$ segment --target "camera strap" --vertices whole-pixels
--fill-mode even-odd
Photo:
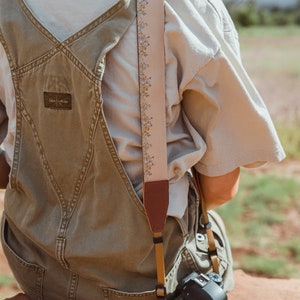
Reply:
[[[197,172],[195,168],[192,168],[192,170],[193,178],[196,189],[201,201],[201,218],[199,222],[200,226],[204,227],[207,236],[208,244],[208,253],[212,264],[212,268],[215,273],[220,274],[219,267],[219,262],[216,245],[211,222],[210,222],[206,206],[206,202],[203,196],[200,181],[200,176],[198,172]]]
[[[137,32],[138,54],[139,78],[139,90],[141,121],[143,161],[143,171],[144,175],[143,186],[143,203],[150,227],[153,234],[153,240],[155,247],[157,274],[157,284],[156,293],[158,298],[166,299],[165,280],[165,267],[163,243],[163,231],[166,219],[169,202],[169,187],[167,161],[166,112],[165,77],[164,23],[164,0],[137,0]],[[198,194],[201,198],[202,212],[201,225],[205,228],[207,235],[209,247],[209,253],[214,272],[219,273],[219,262],[213,233],[207,212],[205,202],[202,196],[199,177],[199,173],[193,168],[193,176]]]
[[[165,268],[163,242],[163,231],[166,219],[169,202],[169,186],[167,164],[166,120],[165,111],[165,66],[164,43],[164,0],[137,0],[137,32],[138,54],[139,76],[139,89],[141,120],[144,182],[143,183],[143,202],[150,227],[153,234],[153,240],[155,248],[157,273],[157,284],[156,293],[158,298],[166,298],[165,281]]]

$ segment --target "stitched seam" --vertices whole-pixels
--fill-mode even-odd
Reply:
[[[12,70],[12,76],[17,76],[21,77],[25,75],[31,71],[33,69],[35,69],[44,64],[56,54],[59,52],[59,48],[58,47],[54,47],[41,56],[36,58],[25,65],[18,68]]]
[[[68,299],[71,300],[76,300],[76,292],[78,284],[79,277],[78,275],[73,273],[71,279],[70,287],[69,290],[69,294]]]
[[[64,39],[63,43],[68,44],[74,41],[90,31],[109,18],[126,4],[126,0],[121,0],[102,15],[97,18],[89,24],[71,36],[65,40]],[[35,27],[54,44],[61,43],[47,28],[43,26],[24,2],[24,0],[19,0],[18,2],[26,16],[27,16]]]
[[[90,73],[78,59],[62,43],[55,48],[52,48],[48,53],[17,70],[12,71],[16,97],[17,113],[16,121],[17,125],[16,127],[15,148],[14,158],[12,169],[12,186],[16,187],[17,185],[16,175],[18,170],[18,165],[21,143],[21,131],[23,118],[29,125],[32,131],[36,145],[42,159],[42,163],[47,173],[51,183],[58,197],[63,212],[63,216],[59,230],[59,237],[65,237],[70,218],[76,206],[78,197],[82,188],[84,178],[86,175],[91,159],[93,152],[93,138],[96,128],[96,124],[99,118],[101,105],[99,89],[99,79],[94,74]],[[20,75],[26,75],[30,70],[39,66],[47,62],[47,60],[57,53],[60,50],[68,57],[72,64],[82,72],[95,86],[96,97],[97,99],[89,131],[89,145],[84,162],[77,180],[72,200],[68,206],[62,192],[57,183],[48,162],[40,139],[33,120],[27,111],[23,102],[20,96],[18,83],[21,77]],[[62,256],[64,254],[59,254],[58,256],[65,266],[67,265]],[[64,250],[59,245],[58,253]]]
[[[199,271],[198,265],[197,264],[194,259],[194,258],[190,253],[190,251],[186,248],[185,247],[182,253],[183,256],[186,262],[187,262],[191,269]]]
[[[13,70],[15,67],[13,62],[12,57],[9,50],[8,46],[4,37],[2,33],[2,31],[0,31],[0,41],[3,47],[5,52],[6,52],[7,59],[8,59],[11,70]]]
[[[17,189],[17,175],[20,156],[21,139],[22,117],[20,106],[20,102],[21,102],[18,90],[18,82],[16,76],[14,79],[13,77],[13,82],[15,91],[16,107],[17,107],[16,112],[16,128],[14,146],[14,151],[12,164],[11,169],[11,187]]]
[[[67,47],[62,44],[61,44],[49,50],[47,53],[40,57],[17,69],[13,69],[12,72],[12,76],[19,76],[20,78],[28,73],[33,69],[35,69],[44,64],[55,55],[61,52],[61,53],[65,54],[67,58],[69,58],[70,62],[78,69],[90,80],[94,83],[98,83],[99,81],[98,77],[87,69],[80,61]]]
[[[21,134],[20,129],[22,125],[22,119],[20,113],[20,112],[17,108],[16,115],[16,131],[14,151],[14,157],[11,168],[10,183],[11,187],[13,188],[17,188],[17,184],[16,177],[18,166],[17,161],[19,161],[20,148],[20,144]],[[2,31],[0,31],[0,41],[6,53],[7,59],[8,59],[11,73],[14,68],[15,68],[11,54],[10,54],[8,46],[4,37],[2,33]],[[18,82],[15,80],[13,80],[14,89],[17,90]],[[16,104],[18,107],[18,103],[19,99],[17,94],[17,92],[15,96],[16,98]]]
[[[35,69],[44,64],[51,58],[55,55],[61,51],[66,55],[77,69],[81,70],[84,75],[90,80],[95,83],[99,83],[99,78],[94,74],[87,69],[80,61],[65,45],[61,44],[57,45],[48,51],[43,55],[26,64],[27,65],[17,68],[14,64],[12,58],[9,51],[9,48],[3,35],[0,30],[0,41],[6,53],[9,63],[12,77],[17,76],[20,78],[28,73],[33,69]]]
[[[59,199],[63,209],[65,210],[67,206],[62,192],[59,187],[55,179],[52,171],[47,160],[43,147],[34,123],[32,119],[27,111],[19,94],[19,89],[17,79],[19,78],[15,77],[13,81],[14,81],[16,94],[16,103],[18,108],[17,111],[17,124],[16,145],[18,149],[15,154],[18,155],[14,162],[19,161],[21,134],[21,130],[22,116],[27,123],[30,127],[32,131],[42,162],[43,165],[54,188]],[[18,167],[13,165],[13,170]]]
[[[99,84],[99,77],[97,76],[93,73],[89,71],[75,55],[70,49],[66,46],[62,44],[60,47],[62,52],[68,57],[75,67],[81,71],[87,78],[95,84]]]
[[[43,25],[38,21],[24,2],[24,0],[19,0],[18,2],[23,11],[26,16],[37,29],[48,39],[53,43],[56,44],[59,42]]]
[[[81,169],[79,176],[76,182],[75,189],[72,200],[69,206],[67,205],[62,192],[57,183],[48,162],[40,139],[34,123],[32,119],[28,113],[20,97],[18,90],[18,79],[19,79],[16,75],[13,79],[16,93],[17,113],[17,117],[15,152],[15,156],[16,158],[13,163],[12,170],[12,185],[16,187],[16,175],[18,168],[17,162],[19,161],[21,134],[22,120],[22,116],[29,125],[33,133],[36,144],[38,148],[43,165],[53,186],[60,201],[60,203],[64,212],[65,216],[62,221],[60,229],[60,235],[65,237],[65,231],[69,222],[68,218],[72,213],[75,209],[77,200],[83,185],[83,180],[86,175],[91,159],[93,152],[92,146],[93,142],[93,136],[94,136],[98,119],[97,115],[99,115],[100,109],[100,97],[98,85],[95,86],[96,97],[97,97],[95,110],[94,111],[89,131],[89,145],[88,150],[85,157],[85,162]],[[96,81],[94,75],[93,77],[94,81]]]
[[[96,129],[96,124],[100,117],[100,122],[103,130],[106,143],[111,153],[112,158],[127,189],[131,197],[141,213],[145,214],[143,208],[125,172],[115,149],[107,128],[104,117],[101,113],[101,103],[102,101],[99,89],[99,78],[87,70],[83,65],[66,46],[65,44],[58,44],[56,39],[51,39],[56,45],[47,53],[22,67],[18,69],[14,68],[14,84],[16,93],[17,113],[16,145],[15,150],[15,157],[13,169],[15,174],[17,173],[21,141],[22,115],[25,120],[30,126],[33,133],[35,141],[42,158],[42,163],[57,194],[63,211],[63,216],[59,230],[59,237],[65,237],[67,228],[72,213],[76,206],[78,197],[81,191],[83,184],[83,180],[86,175],[88,169],[88,165],[91,163],[92,151],[92,142]],[[48,162],[34,123],[32,119],[26,110],[19,93],[18,82],[22,75],[24,75],[33,69],[45,63],[59,51],[61,51],[68,57],[75,67],[82,71],[85,76],[95,84],[96,103],[97,107],[95,109],[92,123],[90,129],[89,147],[85,157],[85,162],[78,177],[73,196],[70,206],[68,206],[51,170]],[[41,29],[43,33],[47,35],[47,30],[43,29],[37,21],[36,25]],[[58,255],[60,257],[60,261],[64,261],[64,264],[67,265],[62,253]],[[63,248],[59,245],[59,252],[61,252]],[[16,176],[14,176],[15,184],[16,186]],[[100,71],[98,77],[103,73]],[[126,3],[122,1],[123,4],[120,7]],[[33,21],[35,19],[29,18]],[[87,27],[85,31],[88,32]],[[19,0],[22,5],[23,3]]]
[[[134,203],[142,214],[145,215],[145,212],[140,200],[135,192],[129,179],[126,172],[125,173],[123,165],[117,153],[113,142],[106,125],[106,122],[103,115],[101,113],[100,120],[100,124],[102,128],[104,137],[111,156],[120,175],[124,184],[132,199]]]
[[[121,0],[112,7],[107,11],[99,17],[83,28],[82,29],[71,36],[64,41],[63,44],[70,44],[84,35],[90,32],[100,24],[110,18],[126,4],[126,0]]]
[[[221,26],[222,24],[222,17],[219,12],[215,5],[213,4],[211,0],[207,0],[208,4],[209,3],[216,13],[220,21]]]
[[[111,295],[115,295],[121,297],[119,296],[123,296],[127,298],[139,298],[147,296],[151,296],[155,294],[155,291],[144,292],[138,293],[128,293],[111,289],[104,288],[106,289],[103,289],[104,292],[108,297],[111,293]]]
[[[70,220],[73,213],[78,203],[78,200],[83,187],[88,170],[91,163],[94,152],[94,142],[97,126],[101,113],[101,102],[100,93],[98,85],[94,85],[95,95],[95,106],[91,121],[89,129],[89,139],[88,148],[85,154],[84,161],[83,163],[77,179],[75,182],[75,186],[72,198],[69,205],[68,209],[67,214]]]
[[[69,267],[64,255],[64,253],[66,245],[66,239],[63,237],[57,237],[56,242],[56,257],[57,259],[64,268],[68,269]]]

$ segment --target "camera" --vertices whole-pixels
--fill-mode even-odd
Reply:
[[[222,277],[216,273],[204,274],[200,274],[193,272],[182,280],[178,285],[174,293],[166,298],[169,300],[184,300],[188,299],[195,300],[227,300],[227,296],[225,292],[222,287]]]

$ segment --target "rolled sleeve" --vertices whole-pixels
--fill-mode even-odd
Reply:
[[[4,76],[6,75],[6,60],[4,63],[4,50],[1,43],[0,44],[0,145],[1,145],[5,138],[7,134],[8,124],[8,118],[6,110],[4,103],[5,97],[5,91],[4,93],[5,88],[4,84],[5,84]]]
[[[15,96],[11,73],[8,59],[1,43],[0,44],[0,106],[0,142],[6,151],[6,155],[8,163],[11,164],[12,159],[13,155],[14,139],[16,128],[16,111]]]
[[[183,102],[183,107],[190,122],[201,135],[207,145],[207,150],[196,166],[198,171],[208,176],[217,176],[225,174],[241,166],[258,166],[268,162],[277,162],[283,159],[285,155],[266,106],[237,58],[232,60],[229,56],[234,52],[226,53],[222,49],[201,69],[187,87],[184,93]]]

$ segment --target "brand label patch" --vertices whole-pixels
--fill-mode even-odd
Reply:
[[[47,108],[59,110],[71,110],[72,108],[72,99],[71,94],[65,93],[58,93],[48,92],[44,92],[44,106]]]

